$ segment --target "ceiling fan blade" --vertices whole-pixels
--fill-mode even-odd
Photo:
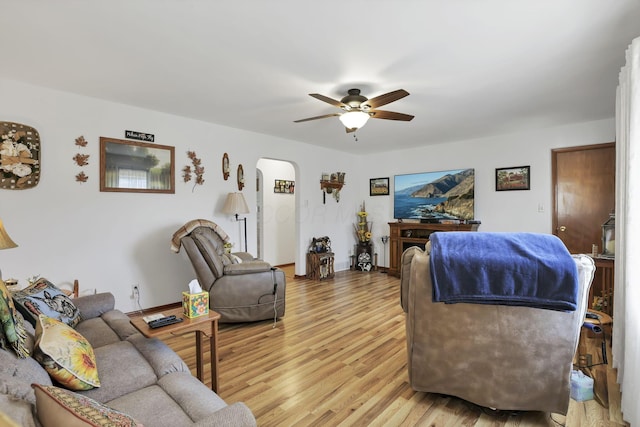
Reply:
[[[394,91],[375,97],[364,102],[363,105],[368,105],[372,109],[385,105],[400,99],[409,95],[409,93],[402,89]]]
[[[335,113],[331,114],[327,114],[325,115],[312,117],[298,120],[293,121],[296,123],[304,122],[314,120],[332,117],[336,116],[340,116],[340,114],[338,113]]]
[[[317,99],[330,104],[337,107],[342,108],[346,106],[346,105],[341,102],[325,96],[320,94],[312,93],[314,94],[308,94],[311,96]]]
[[[395,120],[402,121],[411,121],[415,116],[411,115],[400,113],[382,110],[376,110],[372,111],[368,111],[372,118],[381,119]]]

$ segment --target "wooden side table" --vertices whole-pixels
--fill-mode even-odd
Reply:
[[[603,312],[609,315],[613,315],[614,285],[614,276],[615,260],[612,258],[608,258],[600,256],[593,257],[596,268],[592,285],[590,289],[589,302],[589,307]],[[595,301],[599,301],[599,304],[594,304]]]
[[[151,338],[169,334],[173,335],[177,335],[189,332],[195,332],[196,346],[196,362],[197,378],[204,383],[203,379],[204,373],[204,351],[203,340],[205,336],[209,337],[210,343],[210,359],[212,390],[217,393],[219,385],[218,366],[219,353],[218,348],[218,321],[221,317],[219,313],[210,310],[208,315],[204,315],[194,318],[189,318],[183,315],[182,307],[162,312],[166,316],[174,315],[184,319],[182,322],[169,325],[154,329],[149,327],[142,317],[137,317],[131,318],[131,322],[135,328],[141,332],[145,337]]]
[[[334,252],[320,252],[322,253],[309,252],[307,255],[306,277],[312,280],[322,280],[329,279],[334,277]]]

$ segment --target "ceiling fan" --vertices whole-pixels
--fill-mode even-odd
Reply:
[[[407,91],[401,89],[384,94],[370,99],[361,95],[359,89],[348,89],[348,95],[338,101],[320,94],[309,94],[310,96],[340,108],[345,112],[339,113],[335,113],[302,119],[293,122],[297,123],[337,116],[345,127],[347,133],[354,132],[365,124],[369,118],[405,121],[411,121],[415,116],[406,114],[376,109],[381,106],[391,103],[409,95]]]

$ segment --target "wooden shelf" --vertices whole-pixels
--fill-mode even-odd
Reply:
[[[320,187],[323,191],[324,190],[328,188],[334,190],[341,190],[344,185],[344,182],[332,181],[320,181]]]

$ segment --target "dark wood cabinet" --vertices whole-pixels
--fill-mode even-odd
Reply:
[[[612,316],[613,314],[614,279],[615,260],[611,258],[599,257],[593,257],[596,268],[589,296],[588,307],[605,313]]]
[[[424,247],[429,240],[429,237],[433,232],[442,231],[446,232],[451,231],[477,231],[479,224],[451,224],[425,223],[389,222],[390,232],[389,240],[390,244],[390,256],[388,273],[400,277],[400,272],[401,258],[403,251],[412,246],[418,246],[424,249]]]

